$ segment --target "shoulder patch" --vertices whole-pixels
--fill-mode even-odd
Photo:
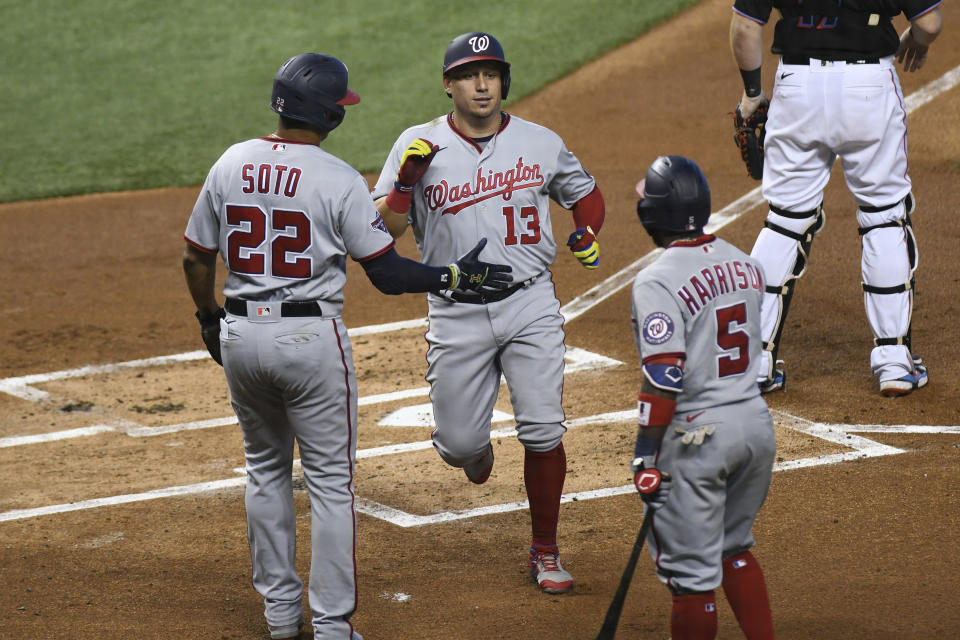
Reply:
[[[666,313],[657,311],[650,314],[644,319],[642,330],[642,334],[645,342],[655,345],[659,345],[668,341],[674,335],[674,324],[672,320]]]
[[[375,220],[371,223],[371,227],[372,227],[386,233],[390,233],[389,232],[380,214],[378,213]]]

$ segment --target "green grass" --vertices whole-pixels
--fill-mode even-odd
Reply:
[[[38,0],[29,3],[0,0],[0,197],[0,202],[95,192],[200,184],[213,161],[232,142],[272,132],[277,118],[269,108],[272,76],[288,57],[308,50],[329,53],[343,60],[350,68],[350,85],[364,100],[349,110],[344,123],[323,146],[363,172],[378,171],[393,141],[403,129],[445,112],[451,107],[440,86],[440,68],[447,43],[457,34],[473,30],[488,30],[499,39],[512,66],[511,103],[636,36],[696,0],[529,0],[522,2],[451,3],[441,0],[386,0],[257,2],[253,1]]]

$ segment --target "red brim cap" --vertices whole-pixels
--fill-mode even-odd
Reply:
[[[335,104],[342,105],[352,105],[356,104],[360,102],[360,96],[355,92],[347,88],[346,95]]]

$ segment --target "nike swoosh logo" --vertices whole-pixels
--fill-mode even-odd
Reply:
[[[791,73],[784,73],[781,75],[781,79],[784,79],[789,76],[794,75],[794,72],[789,72]]]
[[[705,413],[705,410],[697,413],[691,416],[686,416],[686,421],[689,423],[697,419],[697,418]]]

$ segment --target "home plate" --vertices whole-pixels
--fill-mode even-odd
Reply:
[[[432,404],[428,403],[419,405],[404,407],[390,413],[378,422],[378,426],[410,427],[435,426]],[[502,411],[494,410],[492,419],[492,423],[508,421],[513,420],[513,416]]]

